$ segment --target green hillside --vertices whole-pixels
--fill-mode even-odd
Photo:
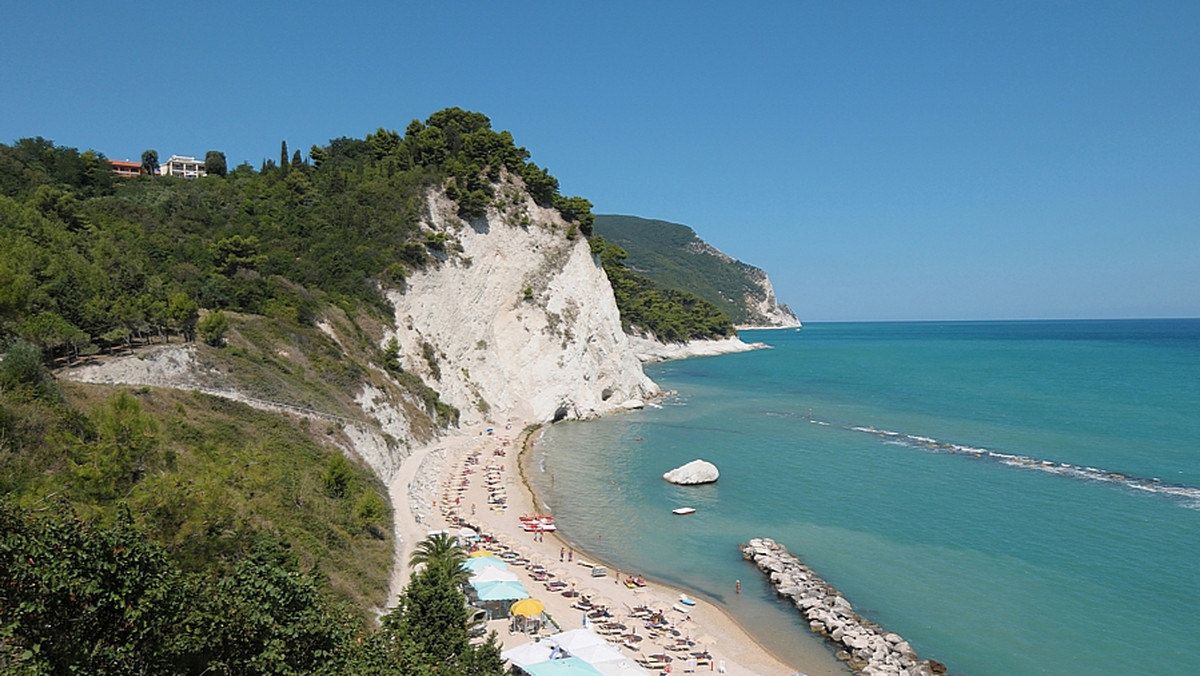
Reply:
[[[765,276],[762,270],[719,253],[699,238],[691,228],[685,225],[624,215],[595,215],[594,233],[619,246],[628,254],[625,260],[626,267],[665,288],[686,290],[713,304],[739,325],[754,325],[762,321],[747,303],[746,298],[760,299],[765,296],[757,281]]]
[[[403,370],[394,350],[378,348],[392,315],[384,291],[403,288],[409,272],[462,257],[453,235],[430,226],[424,198],[428,190],[442,188],[469,222],[494,207],[514,228],[528,223],[522,202],[499,189],[503,172],[520,178],[535,201],[564,215],[564,238],[591,235],[590,203],[558,193],[558,182],[482,114],[448,108],[399,132],[380,129],[363,139],[340,138],[310,149],[308,159],[282,145],[279,160],[227,169],[222,153],[209,152],[208,175],[195,180],[153,175],[119,179],[101,154],[57,145],[39,136],[0,147],[0,672],[18,674],[499,673],[503,664],[490,643],[468,647],[463,602],[451,580],[414,576],[420,594],[406,594],[377,632],[372,610],[384,605],[394,547],[386,491],[369,469],[343,456],[345,425],[369,425],[399,452],[456,423],[459,413],[416,375]],[[218,397],[165,388],[60,384],[54,373],[91,361],[133,356],[142,359],[183,344],[208,385],[305,412],[309,417],[279,416]],[[363,420],[352,399],[367,384],[404,409],[413,438],[393,439]],[[142,162],[152,169],[158,154],[148,149]]]

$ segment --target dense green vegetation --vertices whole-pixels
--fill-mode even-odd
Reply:
[[[734,336],[736,332],[730,319],[713,304],[685,291],[661,287],[646,277],[629,270],[624,263],[627,254],[625,250],[597,235],[590,239],[591,250],[599,258],[612,286],[625,332],[647,331],[663,342],[681,342],[689,340]]]
[[[177,390],[57,384],[34,345],[17,342],[0,362],[0,533],[0,672],[18,674],[501,674],[503,666],[494,643],[468,645],[466,612],[453,566],[432,563],[457,552],[443,547],[431,553],[392,613],[376,629],[368,609],[382,605],[393,550],[388,506],[375,476],[319,441],[337,428],[270,415],[222,398]]]
[[[319,440],[335,430],[258,411],[243,404],[198,393],[152,388],[114,388],[71,384],[59,386],[40,363],[36,351],[25,344],[9,352],[0,364],[0,493],[24,507],[63,503],[83,520],[110,525],[124,509],[184,572],[229,571],[247,557],[264,538],[284,543],[304,569],[320,576],[328,587],[363,609],[383,604],[392,552],[391,521],[383,485],[364,467],[348,462],[340,452]],[[338,491],[328,490],[330,475],[337,475]]]
[[[590,202],[560,195],[555,177],[531,162],[509,133],[492,131],[487,116],[454,108],[435,113],[426,122],[412,121],[403,135],[382,128],[362,139],[341,138],[311,148],[308,162],[297,153],[288,161],[284,142],[279,165],[267,160],[258,172],[245,164],[225,173],[223,155],[215,151],[207,159],[215,174],[196,180],[151,176],[117,180],[101,155],[58,146],[40,137],[0,146],[0,339],[15,335],[39,346],[50,359],[74,360],[83,355],[169,334],[193,338],[202,310],[228,310],[311,322],[324,303],[379,312],[386,310],[381,288],[402,286],[407,272],[454,254],[453,234],[431,231],[425,222],[425,189],[442,185],[467,220],[506,200],[496,189],[504,172],[521,177],[537,203],[555,207],[585,236],[591,232]],[[148,150],[143,161],[155,165],[158,154]]]
[[[749,314],[745,298],[762,298],[763,292],[754,279],[763,272],[743,262],[704,253],[710,248],[687,226],[664,221],[617,215],[596,215],[594,228],[596,233],[621,247],[627,254],[625,261],[627,268],[665,288],[686,290],[715,305],[738,325],[755,324],[757,319]]]
[[[571,223],[565,237],[591,232],[590,203],[558,194],[558,182],[480,114],[451,108],[409,125],[403,135],[381,129],[363,139],[341,138],[311,149],[308,160],[281,145],[280,161],[228,169],[219,151],[205,157],[209,176],[196,180],[151,176],[117,180],[103,157],[36,138],[0,146],[0,495],[0,672],[25,674],[94,673],[500,673],[495,646],[467,647],[461,594],[435,573],[419,573],[397,609],[376,629],[369,609],[382,606],[393,548],[387,500],[378,480],[330,444],[351,421],[354,394],[367,382],[409,410],[413,439],[387,441],[407,445],[457,421],[458,412],[416,376],[401,369],[397,351],[377,348],[390,314],[383,291],[402,288],[408,271],[458,255],[453,231],[435,230],[424,211],[426,190],[442,187],[469,221],[493,206],[527,226],[499,186],[504,174],[521,177],[539,205],[558,208]],[[196,341],[196,364],[222,387],[318,412],[331,422],[280,417],[208,395],[164,389],[59,385],[47,369],[172,341]],[[158,152],[147,150],[142,164],[156,166]]]
[[[312,573],[299,572],[294,554],[265,539],[226,572],[188,572],[134,526],[128,510],[121,510],[111,526],[77,520],[65,504],[46,504],[40,512],[18,507],[5,498],[0,501],[0,671],[14,675],[313,674],[339,674],[500,676],[504,671],[494,634],[481,644],[470,644],[463,596],[454,583],[454,559],[432,560],[415,573],[397,609],[384,617],[380,631],[372,631],[347,605],[324,594]]]
[[[495,207],[511,226],[531,224],[503,179],[517,176],[539,206],[556,208],[568,223],[563,237],[592,236],[593,218],[588,200],[560,195],[557,181],[482,114],[448,108],[399,132],[380,129],[361,139],[340,138],[310,149],[308,159],[281,143],[279,161],[228,168],[220,151],[207,153],[205,178],[115,178],[102,155],[31,138],[0,146],[0,585],[0,672],[20,674],[280,673],[493,674],[501,669],[494,645],[468,646],[457,571],[452,550],[430,549],[397,610],[376,627],[369,609],[382,606],[393,547],[385,489],[366,468],[345,458],[334,443],[355,420],[353,397],[368,383],[405,409],[414,439],[384,439],[388,444],[407,445],[457,422],[458,412],[401,364],[398,346],[378,347],[391,316],[385,291],[403,288],[409,271],[459,256],[454,230],[431,225],[425,195],[442,188],[469,222]],[[172,340],[194,343],[189,353],[214,385],[320,414],[313,418],[282,418],[215,396],[168,389],[59,384],[49,370],[131,351],[141,356]],[[596,237],[591,243],[613,282],[624,323],[669,341],[732,334],[732,325],[714,306],[683,292],[661,289],[623,266],[624,251]],[[156,150],[141,156],[148,170],[158,164]]]

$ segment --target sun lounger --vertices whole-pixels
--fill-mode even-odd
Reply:
[[[638,664],[649,670],[658,670],[663,669],[669,665],[672,660],[670,656],[663,654],[655,654],[649,655],[643,654],[635,660]]]

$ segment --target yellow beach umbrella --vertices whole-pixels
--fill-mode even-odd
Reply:
[[[471,552],[469,556],[474,558],[483,557],[494,557],[493,553],[489,551],[481,549]]]
[[[545,611],[545,607],[543,603],[533,598],[528,598],[517,601],[510,606],[510,613],[514,615],[530,617],[543,613]]]

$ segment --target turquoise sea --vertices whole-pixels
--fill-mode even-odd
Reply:
[[[675,390],[658,407],[590,422],[553,424],[535,447],[531,480],[568,540],[614,567],[638,572],[719,602],[784,660],[792,659],[807,633],[795,612],[775,599],[762,575],[740,558],[737,546],[753,537],[772,537],[784,544],[844,593],[858,611],[908,639],[922,658],[939,659],[953,672],[973,676],[1139,674],[1200,674],[1200,320],[1065,321],[808,324],[803,330],[743,331],[743,340],[768,343],[773,349],[654,365],[646,371],[665,390]],[[660,479],[663,473],[698,457],[715,463],[722,473],[718,484],[677,488]],[[672,516],[672,507],[695,506],[692,516]]]

